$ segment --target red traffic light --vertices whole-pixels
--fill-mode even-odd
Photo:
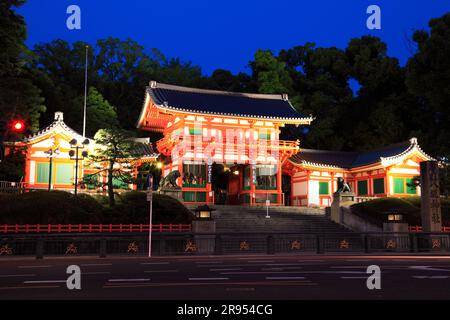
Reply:
[[[25,129],[25,123],[21,120],[14,120],[11,125],[13,131],[17,132],[19,133],[24,131]]]

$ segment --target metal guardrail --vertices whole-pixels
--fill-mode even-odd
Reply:
[[[423,227],[421,226],[409,226],[408,229],[409,227],[409,232],[423,232]],[[446,233],[450,233],[450,227],[445,226],[444,225],[441,229],[442,232]]]
[[[238,233],[196,234],[190,233],[157,233],[153,234],[152,249],[153,254],[157,256],[174,255],[203,255],[264,254],[286,254],[337,253],[341,254],[348,253],[352,254],[359,253],[439,253],[450,254],[450,234],[446,233],[332,233],[326,234],[292,233]],[[129,256],[145,256],[148,251],[148,236],[138,233],[98,234],[60,234],[21,234],[0,236],[0,259],[10,256],[35,256],[39,258],[46,256],[96,255],[101,257],[122,255]]]
[[[26,190],[26,183],[22,182],[16,182],[4,181],[0,181],[0,193],[20,194],[25,192]]]
[[[5,224],[0,226],[0,234],[23,233],[100,233],[145,232],[149,232],[149,224],[39,224],[11,225]],[[152,232],[191,232],[192,224],[152,224]]]

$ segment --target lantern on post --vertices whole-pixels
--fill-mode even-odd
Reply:
[[[207,205],[203,205],[199,206],[194,210],[195,212],[196,219],[201,220],[212,220],[212,211],[215,211],[215,209],[211,208]]]

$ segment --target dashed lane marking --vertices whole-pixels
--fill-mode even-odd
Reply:
[[[301,280],[305,279],[305,277],[265,277],[266,280]]]
[[[34,280],[32,281],[25,281],[22,283],[27,284],[37,284],[54,283],[65,283],[68,281],[66,280]]]
[[[146,282],[151,280],[147,278],[133,278],[131,279],[109,279],[108,282]]]
[[[19,289],[41,289],[56,288],[60,288],[60,286],[21,286],[19,287],[0,287],[0,290]]]
[[[241,268],[215,268],[217,269],[212,268],[214,269],[210,269],[208,270],[212,272],[223,271],[238,271],[243,269]]]
[[[229,278],[211,277],[207,278],[187,278],[191,281],[207,281],[224,280],[229,280]]]
[[[419,279],[446,279],[450,278],[450,276],[412,276],[412,278]]]
[[[97,271],[99,272],[82,272],[82,275],[94,275],[107,274],[111,274],[111,272],[101,271]]]

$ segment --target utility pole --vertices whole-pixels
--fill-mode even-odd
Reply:
[[[88,71],[88,50],[89,46],[87,45],[86,44],[85,61],[85,85],[84,100],[83,119],[83,138],[87,137],[86,136],[86,118],[87,98],[87,91]]]

